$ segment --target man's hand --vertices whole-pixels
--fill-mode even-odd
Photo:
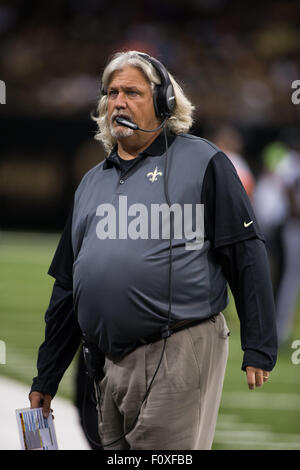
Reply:
[[[29,398],[31,406],[31,408],[38,408],[42,407],[43,416],[47,419],[49,415],[52,410],[50,407],[51,402],[52,398],[51,395],[42,393],[40,392],[34,391],[29,394]]]
[[[247,365],[246,370],[246,371],[248,386],[250,390],[254,390],[256,388],[254,387],[259,387],[261,386],[268,380],[269,376],[269,371],[266,371],[259,368],[248,366]]]

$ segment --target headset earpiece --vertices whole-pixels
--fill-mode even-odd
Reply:
[[[174,110],[176,103],[175,95],[173,86],[170,79],[169,75],[166,69],[161,62],[147,54],[139,53],[141,57],[151,63],[157,72],[161,80],[160,85],[156,85],[153,94],[153,99],[155,111],[157,117],[164,119],[170,116]]]

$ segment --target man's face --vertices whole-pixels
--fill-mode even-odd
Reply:
[[[123,69],[115,71],[112,75],[108,88],[108,119],[112,136],[118,139],[130,136],[138,132],[120,125],[114,120],[118,115],[136,123],[140,127],[144,129],[152,129],[158,126],[159,122],[155,114],[153,102],[152,90],[150,84],[145,77],[141,70],[132,66],[125,66]]]

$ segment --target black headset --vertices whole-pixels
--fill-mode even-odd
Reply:
[[[164,119],[170,116],[174,110],[176,103],[174,89],[172,84],[168,73],[166,69],[161,62],[145,53],[139,53],[138,55],[142,58],[148,61],[154,68],[160,76],[161,82],[159,85],[155,85],[155,87],[153,95],[153,99],[156,116]]]
[[[171,82],[168,72],[164,66],[161,62],[145,53],[138,52],[136,55],[140,57],[150,63],[154,68],[157,72],[160,78],[161,82],[159,85],[155,85],[153,96],[153,100],[155,112],[157,117],[161,119],[165,119],[169,117],[174,110],[176,103],[174,88]],[[107,91],[102,85],[101,90],[102,95],[106,95]]]

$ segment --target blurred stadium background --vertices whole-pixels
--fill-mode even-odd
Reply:
[[[0,202],[1,206],[0,247],[0,339],[6,343],[6,364],[0,364],[0,375],[16,379],[30,387],[32,377],[36,374],[36,355],[44,334],[44,313],[47,307],[53,280],[46,274],[69,209],[76,186],[86,171],[105,157],[103,150],[93,138],[96,128],[89,115],[95,110],[100,88],[100,77],[108,56],[119,50],[131,49],[142,50],[160,58],[178,79],[197,108],[193,133],[205,137],[215,136],[220,125],[225,124],[236,133],[220,141],[220,147],[241,154],[251,174],[251,197],[255,198],[255,187],[266,170],[273,170],[275,165],[289,150],[290,141],[284,137],[292,127],[294,139],[299,129],[300,105],[292,104],[292,82],[300,79],[300,3],[295,1],[175,0],[140,2],[109,2],[102,0],[54,0],[50,3],[27,0],[0,0],[0,79],[6,83],[6,105],[0,105]],[[214,449],[300,449],[300,365],[293,364],[291,343],[300,338],[300,302],[296,302],[293,328],[288,339],[280,346],[278,363],[268,383],[261,389],[248,391],[244,373],[240,370],[242,358],[239,340],[239,325],[233,301],[225,313],[231,331],[229,360],[214,445]],[[58,395],[74,401],[76,357],[63,380]],[[272,265],[277,279],[280,254],[271,231],[266,239]],[[262,198],[257,206],[264,207]]]

